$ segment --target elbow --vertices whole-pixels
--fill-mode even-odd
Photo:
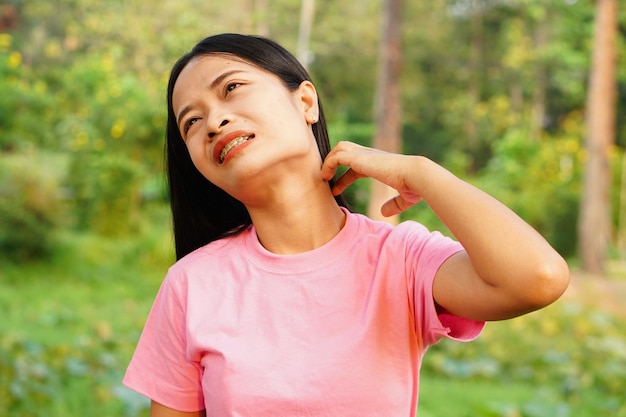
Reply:
[[[528,298],[527,301],[532,310],[536,310],[548,306],[560,298],[566,290],[569,285],[570,279],[570,273],[568,264],[561,256],[555,255],[553,259],[544,261],[538,265],[531,281],[533,285],[528,285],[526,294]]]

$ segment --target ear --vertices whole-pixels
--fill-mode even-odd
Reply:
[[[299,86],[297,92],[297,96],[301,104],[305,120],[309,124],[315,124],[319,118],[319,109],[317,92],[313,84],[309,81],[305,80]]]

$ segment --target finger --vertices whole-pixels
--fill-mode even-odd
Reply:
[[[336,151],[335,153],[334,150],[329,153],[325,159],[322,164],[320,176],[321,176],[322,180],[326,181],[330,181],[335,175],[337,169],[340,164],[336,155]]]
[[[326,181],[330,181],[334,177],[339,166],[350,166],[350,155],[347,151],[333,149],[328,155],[322,164],[321,173],[321,178]]]
[[[389,217],[401,213],[422,200],[419,198],[415,201],[411,200],[407,200],[400,195],[398,195],[393,198],[387,201],[382,205],[381,210],[381,214],[385,217]]]
[[[327,162],[329,160],[326,160],[323,164],[321,169],[320,176],[322,180],[327,182],[331,180],[334,176],[337,168],[337,165],[333,166]]]
[[[349,169],[338,178],[332,190],[333,194],[337,195],[341,194],[344,190],[358,179],[365,176],[351,169]]]
[[[381,214],[385,217],[389,217],[398,214],[402,211],[396,200],[402,197],[398,196],[397,196],[387,201],[382,205],[381,210]]]
[[[347,156],[345,156],[352,151],[364,148],[359,145],[346,141],[340,141],[328,154],[323,162],[321,170],[321,178],[325,181],[330,181],[335,176],[337,168],[341,165],[348,165]]]

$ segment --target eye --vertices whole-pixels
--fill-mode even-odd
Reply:
[[[226,91],[227,95],[229,93],[240,86],[241,86],[241,83],[235,82],[231,82],[233,83],[229,83],[226,87]]]
[[[199,119],[200,118],[194,117],[190,117],[185,123],[183,128],[184,134],[187,134],[192,125],[196,123]]]

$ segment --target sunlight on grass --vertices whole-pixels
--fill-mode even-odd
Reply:
[[[506,384],[491,381],[469,380],[454,378],[444,378],[434,375],[424,374],[421,381],[419,412],[419,417],[469,417],[478,415],[485,416],[517,416],[522,414],[515,414],[523,405],[531,402],[536,394],[536,389],[530,385],[510,383]]]
[[[93,416],[135,416],[147,408],[146,400],[120,390],[120,381],[138,338],[151,304],[172,257],[167,248],[168,233],[162,230],[138,238],[109,240],[87,235],[66,235],[54,258],[47,263],[22,265],[4,264],[0,266],[0,311],[3,317],[0,324],[0,408],[15,416],[41,415],[56,416],[80,415]]]
[[[169,232],[160,228],[129,239],[106,239],[88,235],[66,235],[53,259],[46,263],[22,265],[0,264],[0,335],[0,409],[8,410],[8,416],[46,415],[52,417],[74,415],[106,417],[147,415],[148,400],[121,386],[121,379],[134,348],[157,290],[173,258]],[[419,417],[581,417],[606,415],[626,417],[626,407],[622,399],[626,386],[626,316],[607,308],[610,295],[591,282],[577,283],[562,300],[543,310],[510,321],[490,323],[477,341],[462,344],[445,340],[428,350],[423,363]],[[606,282],[624,283],[619,275]]]
[[[545,309],[509,321],[489,323],[480,338],[468,345],[445,340],[430,349],[425,358],[423,368],[422,409],[440,416],[549,417],[626,416],[626,405],[622,399],[626,388],[626,336],[623,331],[626,326],[626,315],[605,308],[606,297],[593,298],[598,292],[582,291],[576,288],[555,304]],[[586,282],[584,287],[599,285]]]

